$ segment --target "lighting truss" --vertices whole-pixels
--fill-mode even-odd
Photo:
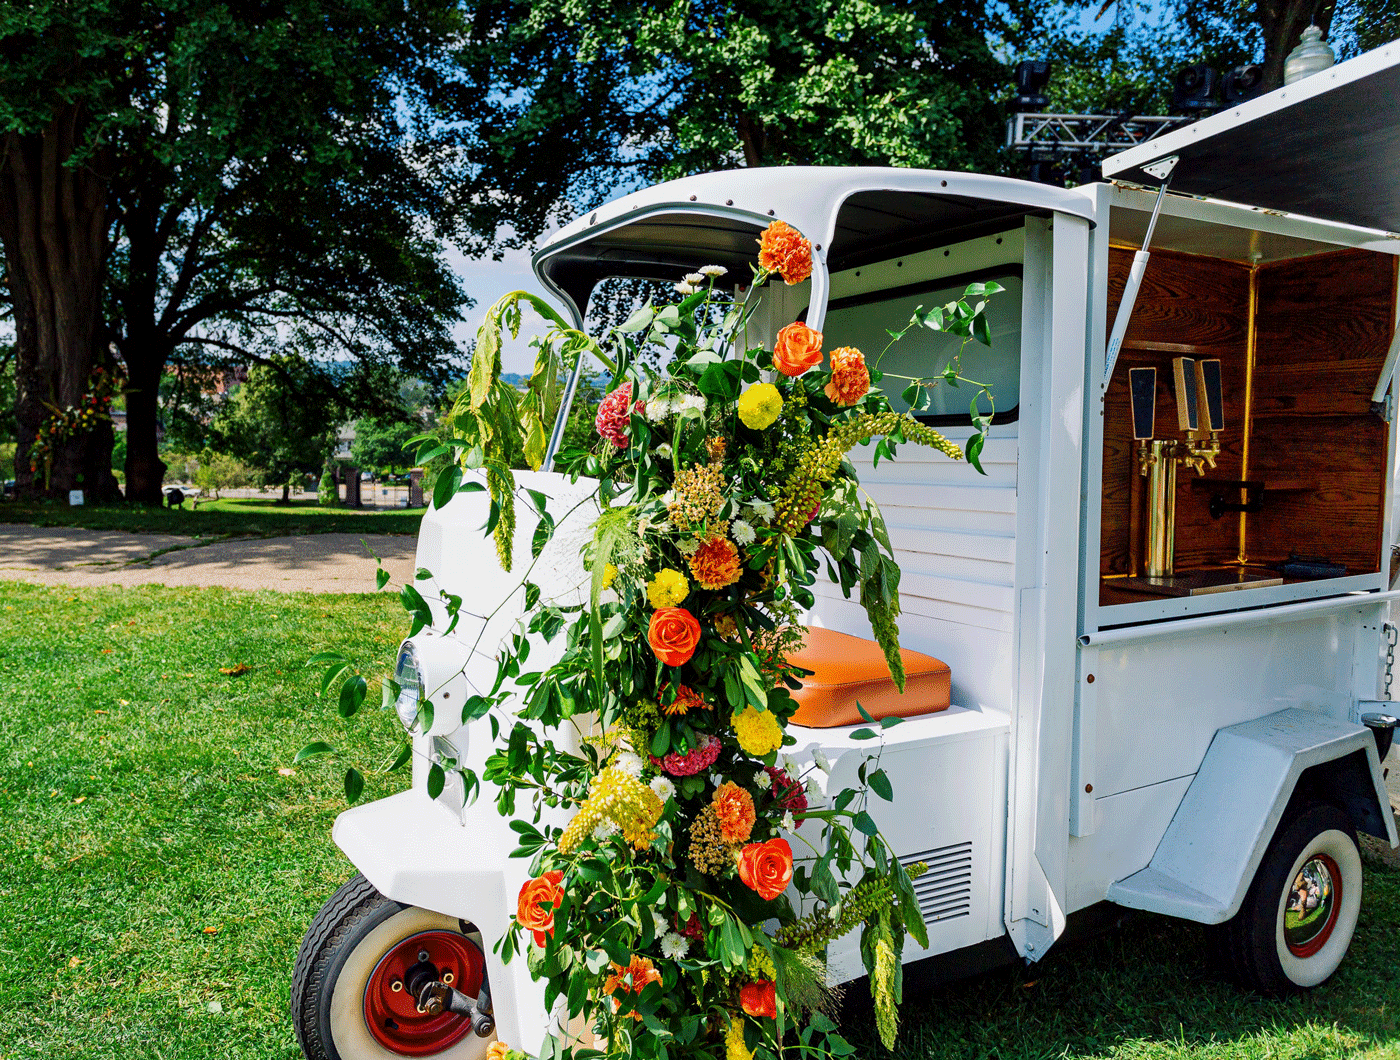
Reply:
[[[1112,153],[1128,149],[1153,139],[1170,130],[1195,120],[1184,116],[1154,116],[1030,113],[1017,113],[1008,121],[1007,147],[1037,153],[1042,151]]]

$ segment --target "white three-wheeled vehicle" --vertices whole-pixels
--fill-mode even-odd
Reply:
[[[1381,769],[1391,732],[1390,571],[1395,434],[1392,428],[1400,211],[1400,48],[1394,44],[1131,149],[1104,164],[1110,181],[1070,190],[969,173],[878,169],[739,170],[677,180],[612,202],[558,232],[535,257],[535,272],[578,322],[596,285],[610,276],[671,280],[709,263],[746,278],[759,232],[777,216],[814,242],[811,284],[765,290],[759,318],[768,335],[801,316],[835,345],[877,350],[915,307],[947,303],[972,280],[996,280],[991,348],[964,357],[965,374],[994,383],[997,415],[981,459],[987,475],[913,447],[860,475],[883,510],[902,568],[903,643],[951,665],[951,705],[909,702],[883,753],[897,798],[877,823],[901,857],[931,866],[917,882],[931,945],[904,952],[907,962],[955,952],[965,968],[990,952],[1042,959],[1077,912],[1105,903],[1206,923],[1240,979],[1268,993],[1316,986],[1338,968],[1353,935],[1363,888],[1357,833],[1398,843]],[[522,959],[504,967],[493,953],[528,871],[490,797],[467,804],[454,782],[430,799],[425,778],[435,756],[480,768],[492,745],[485,720],[463,727],[457,705],[495,679],[495,648],[525,607],[482,535],[483,494],[464,494],[424,517],[416,561],[481,615],[516,594],[489,622],[415,636],[400,651],[401,715],[412,720],[420,696],[434,700],[432,730],[415,734],[412,790],[342,813],[333,836],[360,874],[330,899],[309,930],[295,969],[292,1002],[298,1037],[310,1058],[482,1057],[492,1036],[533,1052],[554,1024]],[[559,599],[580,592],[586,527],[561,525],[532,578]],[[794,727],[799,761],[824,753],[836,788],[851,785],[865,747],[842,728]],[[915,377],[937,373],[953,351],[940,335],[900,342],[881,367]],[[808,624],[868,638],[864,611],[827,585]],[[962,391],[937,390],[921,416],[957,440],[970,430]],[[549,471],[522,475],[523,484],[566,502],[585,488]],[[857,953],[830,954],[833,978],[861,974]]]

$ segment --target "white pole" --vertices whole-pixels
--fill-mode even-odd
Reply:
[[[1114,326],[1107,346],[1103,386],[1107,389],[1126,332],[1150,255],[1148,250],[1168,185],[1168,179],[1159,188],[1142,247],[1135,255],[1115,319]]]

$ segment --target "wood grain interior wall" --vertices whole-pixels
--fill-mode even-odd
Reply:
[[[1377,572],[1381,559],[1387,426],[1369,411],[1369,398],[1391,342],[1395,309],[1396,258],[1367,251],[1347,250],[1265,266],[1259,268],[1254,418],[1248,471],[1251,479],[1291,481],[1307,489],[1275,496],[1246,521],[1246,549],[1251,562],[1272,563],[1286,559],[1290,552],[1324,557],[1346,565],[1350,574]]]
[[[1153,251],[1105,401],[1101,546],[1101,575],[1129,573],[1131,492],[1138,470],[1132,433],[1128,382],[1130,368],[1157,368],[1156,438],[1185,438],[1178,429],[1172,359],[1177,356],[1221,359],[1225,420],[1221,453],[1211,477],[1240,478],[1245,399],[1250,269],[1243,264],[1165,251]],[[1190,468],[1178,470],[1176,561],[1178,570],[1236,560],[1239,546],[1237,518],[1211,519],[1208,491],[1190,487],[1186,480],[1196,474]],[[1109,251],[1109,286],[1108,321],[1114,320],[1133,255],[1132,250],[1113,248]]]

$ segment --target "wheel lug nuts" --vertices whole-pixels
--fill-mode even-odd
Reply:
[[[402,981],[398,980],[394,980],[391,984],[391,991],[396,992],[402,992],[404,988]]]
[[[441,976],[441,981],[445,984],[449,985],[454,981],[455,977],[453,973],[449,971],[444,971]]]
[[[425,950],[420,950],[418,954],[418,960],[425,963],[429,961],[431,955]]]

